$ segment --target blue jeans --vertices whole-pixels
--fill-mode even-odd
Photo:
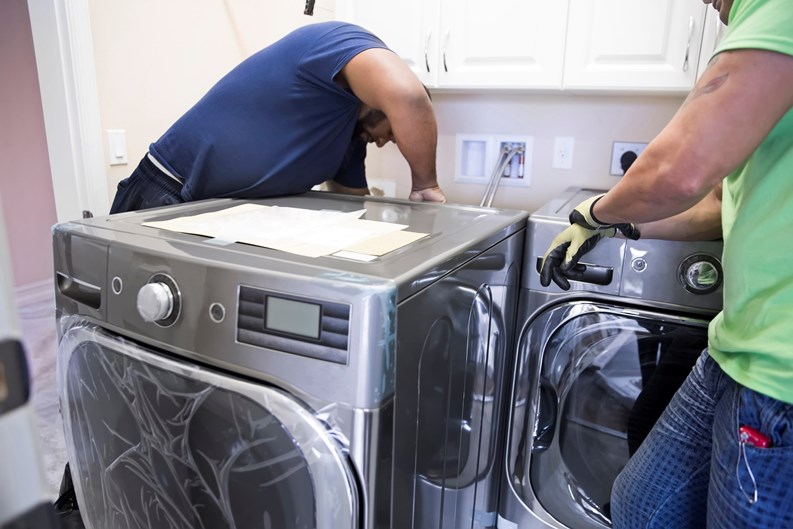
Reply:
[[[613,527],[617,529],[664,528],[684,529],[751,528],[792,528],[793,522],[793,405],[776,400],[744,387],[732,380],[705,351],[684,383],[639,449],[616,480],[612,492],[611,512]],[[759,448],[739,442],[738,430],[741,425],[749,425],[771,439],[771,448]]]
[[[129,177],[119,182],[114,200],[110,210],[111,214],[152,208],[185,202],[181,195],[182,184],[162,172],[148,157],[144,156],[138,166]]]

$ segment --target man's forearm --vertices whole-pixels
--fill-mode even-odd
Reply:
[[[638,225],[642,238],[647,239],[686,240],[713,240],[721,238],[722,234],[721,213],[721,184],[709,193],[699,202],[687,210],[683,212],[661,220]]]
[[[788,90],[793,82],[793,57],[767,51],[746,49],[720,53],[718,60],[714,60],[676,115],[636,161],[619,183],[593,207],[594,216],[602,223],[648,223],[683,213],[704,198],[706,194],[749,157],[793,104],[793,91]]]

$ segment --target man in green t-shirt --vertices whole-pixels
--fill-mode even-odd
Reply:
[[[704,0],[718,10],[722,21],[730,25],[708,67],[682,107],[611,191],[578,205],[570,215],[571,225],[554,240],[543,261],[541,280],[546,287],[553,281],[566,290],[570,285],[567,274],[604,235],[685,240],[724,239],[724,310],[710,323],[708,348],[638,451],[615,482],[612,493],[611,514],[614,528],[793,527],[793,421],[793,2],[789,0]]]

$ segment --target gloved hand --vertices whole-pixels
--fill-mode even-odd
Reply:
[[[425,202],[430,202],[445,203],[446,199],[444,194],[439,186],[432,187],[418,190],[413,189],[408,197],[410,201]]]
[[[569,290],[570,284],[566,275],[579,269],[578,261],[585,254],[594,248],[599,240],[605,237],[615,237],[618,231],[625,237],[635,240],[640,237],[640,231],[631,223],[606,224],[602,223],[595,218],[592,212],[594,205],[605,194],[601,194],[590,198],[579,204],[569,215],[571,226],[567,228],[554,239],[544,257],[541,265],[540,276],[542,286],[548,286],[552,280],[563,290]]]

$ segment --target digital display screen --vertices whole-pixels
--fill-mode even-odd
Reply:
[[[318,339],[320,334],[320,318],[321,306],[319,305],[271,296],[266,296],[266,310],[265,327],[269,330],[293,334],[310,338]]]

